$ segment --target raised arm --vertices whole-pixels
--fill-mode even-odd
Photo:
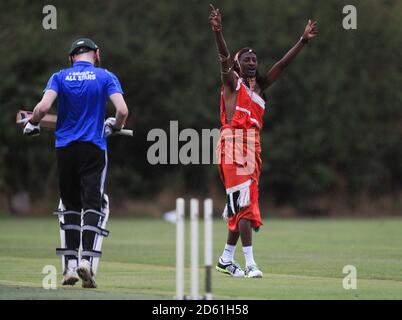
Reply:
[[[233,65],[231,57],[222,33],[222,22],[221,15],[219,9],[215,9],[213,5],[210,3],[211,11],[209,18],[210,24],[215,36],[215,39],[218,51],[218,55],[221,66],[221,78],[223,85],[231,90],[235,92],[237,80],[233,70]]]
[[[287,52],[283,58],[276,63],[274,65],[265,75],[265,88],[264,89],[268,87],[274,83],[281,74],[286,67],[297,55],[301,51],[305,44],[306,44],[317,35],[318,31],[317,26],[317,21],[313,22],[309,20],[306,26],[303,34],[299,41]]]

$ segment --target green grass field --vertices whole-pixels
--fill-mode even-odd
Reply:
[[[365,219],[273,220],[265,219],[265,225],[259,233],[254,233],[254,253],[257,262],[264,273],[264,279],[235,279],[213,271],[213,294],[216,299],[402,299],[402,219]],[[73,287],[58,287],[56,291],[42,289],[42,270],[45,265],[54,265],[57,269],[58,285],[61,279],[61,259],[55,255],[55,248],[59,246],[59,236],[56,218],[0,218],[0,299],[173,299],[175,292],[175,225],[162,220],[144,219],[111,218],[108,225],[110,236],[104,240],[103,255],[97,275],[98,290],[82,289],[80,285]],[[214,224],[214,257],[219,257],[226,237],[226,229],[224,221],[216,220]],[[357,290],[345,290],[342,286],[343,275],[342,270],[345,265],[354,265],[357,269]],[[239,246],[235,256],[243,266],[244,260]],[[200,288],[203,288],[204,269],[200,267]],[[186,273],[186,288],[189,293],[189,272]],[[189,229],[187,225],[186,236],[189,240]],[[189,267],[188,256],[185,267]],[[204,233],[200,230],[201,239]]]

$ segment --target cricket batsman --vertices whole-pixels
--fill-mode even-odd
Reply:
[[[95,276],[101,252],[102,239],[110,233],[105,229],[109,214],[109,201],[105,191],[105,183],[107,168],[107,145],[106,138],[122,129],[128,116],[128,109],[123,96],[123,91],[117,77],[109,71],[100,67],[100,51],[95,42],[87,38],[81,38],[73,42],[68,53],[71,67],[55,73],[49,78],[42,100],[35,106],[31,118],[27,119],[23,131],[24,135],[31,136],[40,134],[40,121],[46,115],[57,97],[57,121],[55,135],[56,139],[55,143],[59,182],[60,200],[58,211],[60,226],[61,248],[56,248],[56,254],[62,256],[63,279],[61,285],[73,285],[81,278],[83,288],[96,288]],[[105,120],[107,98],[111,100],[116,110],[116,116]]]
[[[264,275],[254,260],[252,242],[252,229],[258,231],[262,224],[258,201],[258,184],[262,162],[260,156],[261,149],[260,140],[260,131],[263,126],[263,116],[266,106],[264,91],[276,81],[283,71],[308,42],[317,35],[317,22],[308,21],[302,36],[292,48],[268,71],[262,75],[257,72],[258,62],[256,52],[251,48],[244,48],[238,51],[232,58],[225,42],[222,31],[222,18],[219,10],[210,5],[211,9],[209,20],[216,42],[220,64],[222,85],[221,90],[220,108],[221,132],[217,150],[217,158],[219,162],[219,170],[221,178],[226,190],[227,202],[223,214],[228,224],[228,231],[227,242],[216,266],[217,271],[236,277],[260,278]],[[245,260],[245,271],[234,260],[235,248],[240,236]]]

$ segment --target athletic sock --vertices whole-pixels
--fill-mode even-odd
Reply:
[[[76,259],[70,259],[67,261],[67,265],[68,269],[73,269],[77,268],[78,264],[78,260]]]
[[[246,265],[247,266],[255,265],[256,264],[253,257],[253,253],[252,246],[246,246],[248,247],[243,247],[243,252],[245,257]]]
[[[225,244],[225,247],[221,256],[221,260],[225,263],[231,262],[233,261],[236,247],[235,245],[231,245]]]

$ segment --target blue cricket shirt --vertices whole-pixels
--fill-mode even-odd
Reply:
[[[90,142],[96,145],[103,150],[107,148],[106,139],[103,135],[103,128],[106,111],[106,104],[109,96],[115,93],[123,93],[119,80],[114,74],[103,68],[95,67],[92,63],[85,61],[76,61],[71,68],[65,69],[53,74],[50,78],[44,91],[51,90],[57,92],[58,108],[57,115],[58,115],[55,134],[56,138],[56,148],[68,146],[71,142],[78,141]]]

